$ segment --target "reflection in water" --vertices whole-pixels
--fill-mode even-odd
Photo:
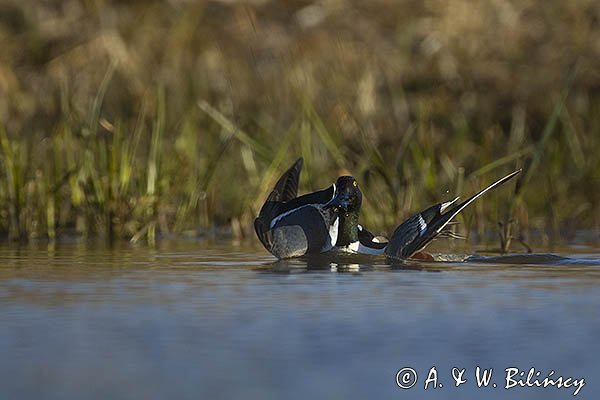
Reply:
[[[311,271],[338,271],[342,272],[349,271],[362,271],[387,268],[395,270],[418,270],[433,271],[443,269],[450,269],[458,265],[491,264],[508,267],[513,266],[525,266],[538,265],[542,266],[563,265],[587,265],[591,266],[598,265],[598,260],[594,258],[571,258],[548,253],[537,254],[525,253],[494,256],[472,255],[433,254],[433,261],[411,260],[390,260],[380,256],[351,254],[323,254],[307,256],[301,258],[277,260],[263,264],[267,269],[273,272],[289,272],[302,270]]]
[[[435,271],[439,270],[435,263],[420,262],[412,260],[400,261],[394,261],[381,257],[366,255],[345,255],[341,256],[321,255],[312,255],[314,256],[295,259],[279,260],[264,264],[264,268],[271,272],[285,273],[298,272],[324,271],[337,272],[352,272],[382,270],[404,270]]]
[[[511,265],[550,265],[587,264],[593,265],[598,263],[597,261],[581,259],[577,260],[577,259],[547,253],[543,254],[538,254],[529,253],[525,254],[514,254],[495,256],[486,256],[476,255],[470,256],[464,261],[472,262]]]
[[[318,257],[279,261],[250,249],[208,246],[191,243],[162,243],[158,250],[131,247],[111,248],[78,244],[44,248],[0,249],[0,398],[100,399],[113,398],[250,398],[419,398],[564,399],[572,396],[572,392],[556,389],[478,389],[473,383],[474,367],[491,368],[499,375],[507,367],[535,368],[545,376],[551,369],[562,375],[588,378],[578,398],[598,398],[600,369],[598,362],[600,322],[595,316],[600,305],[600,254],[536,255],[467,258],[436,256],[437,261],[390,263],[383,258],[370,256]],[[421,380],[412,391],[401,391],[394,382],[396,372],[407,365],[417,370]],[[445,388],[425,393],[421,388],[425,373],[435,364]],[[450,372],[453,366],[467,369],[471,383],[454,388]]]

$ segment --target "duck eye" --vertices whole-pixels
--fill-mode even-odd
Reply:
[[[357,187],[357,182],[355,181],[353,181],[353,186],[356,187]]]

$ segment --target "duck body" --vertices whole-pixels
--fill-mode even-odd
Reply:
[[[273,223],[271,228],[272,236],[272,240],[270,252],[278,258],[288,258],[325,252],[331,250],[334,246],[337,236],[337,231],[339,223],[339,219],[336,210],[324,208],[322,204],[308,204],[293,210]]]
[[[300,157],[291,168],[282,175],[267,199],[254,223],[256,233],[264,247],[275,256],[280,259],[327,252],[333,248],[338,238],[339,214],[340,210],[347,205],[346,192],[337,188],[335,184],[325,189],[297,197],[299,176],[304,161]]]

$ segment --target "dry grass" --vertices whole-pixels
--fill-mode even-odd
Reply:
[[[502,220],[504,236],[542,232],[544,237],[564,237],[575,230],[600,228],[600,3],[593,1],[389,1],[210,1],[128,2],[55,0],[46,2],[6,0],[0,7],[0,230],[10,239],[53,238],[65,233],[154,240],[157,233],[212,233],[225,226],[238,236],[251,235],[251,221],[277,175],[300,154],[307,159],[301,188],[308,190],[326,186],[345,170],[357,176],[366,196],[362,220],[376,231],[387,231],[412,212],[456,194],[467,194],[511,169],[526,167],[516,194],[504,189],[478,203],[462,220],[471,234],[483,235]]]

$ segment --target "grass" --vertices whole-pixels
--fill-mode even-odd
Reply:
[[[188,2],[36,2],[7,1],[0,18],[0,104],[0,236],[9,240],[55,239],[65,235],[153,242],[163,235],[212,235],[225,232],[240,238],[253,236],[252,221],[279,174],[300,154],[306,159],[300,190],[307,191],[328,186],[341,173],[356,176],[365,196],[361,221],[378,233],[389,233],[402,219],[432,203],[471,193],[512,169],[525,167],[515,191],[505,187],[476,204],[460,219],[471,242],[499,238],[501,249],[524,248],[531,240],[547,242],[584,230],[600,231],[600,105],[597,51],[600,29],[590,16],[593,3],[532,0],[528,2],[483,2],[473,8],[468,1],[416,3],[391,1],[319,3],[308,10],[308,3]]]

